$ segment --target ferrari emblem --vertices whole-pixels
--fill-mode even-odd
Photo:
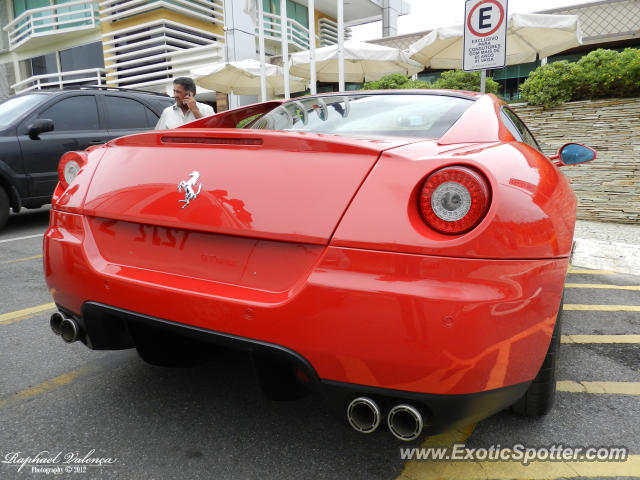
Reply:
[[[184,191],[185,195],[184,200],[180,200],[178,201],[185,204],[181,207],[184,209],[191,201],[196,199],[200,192],[202,187],[202,184],[199,185],[197,191],[195,191],[195,187],[199,180],[200,176],[199,171],[194,171],[189,174],[190,179],[181,181],[178,186],[178,192]]]

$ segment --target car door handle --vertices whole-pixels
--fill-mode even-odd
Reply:
[[[90,145],[96,145],[100,144],[105,143],[105,140],[100,139],[98,140],[93,140],[86,142]]]

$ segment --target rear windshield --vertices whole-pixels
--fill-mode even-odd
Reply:
[[[305,98],[284,103],[255,122],[250,128],[287,131],[298,131],[318,133],[330,133],[343,135],[392,136],[431,138],[440,138],[472,104],[474,100],[443,95],[396,94],[342,95]]]
[[[47,95],[33,94],[10,98],[0,104],[0,131],[11,125],[15,119],[35,106],[45,101],[49,98]]]

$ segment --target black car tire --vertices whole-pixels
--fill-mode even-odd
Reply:
[[[156,366],[181,368],[194,366],[203,363],[207,358],[207,349],[205,345],[196,342],[180,336],[171,334],[171,333],[138,325],[130,325],[129,329],[134,340],[136,350],[141,358],[147,363]]]
[[[10,208],[8,196],[4,188],[0,187],[0,230],[4,227],[8,219],[9,215],[9,208]]]
[[[542,416],[550,411],[555,401],[558,361],[560,346],[561,329],[564,298],[563,295],[560,305],[552,337],[543,363],[537,375],[523,397],[511,406],[511,410],[517,414],[530,417]]]

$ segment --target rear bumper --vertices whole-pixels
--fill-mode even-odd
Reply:
[[[355,398],[365,396],[376,402],[385,413],[397,404],[409,404],[418,409],[425,420],[425,433],[432,435],[459,425],[466,425],[483,419],[503,409],[517,401],[525,392],[531,382],[476,393],[455,395],[429,394],[332,381],[320,378],[311,363],[299,353],[279,345],[208,330],[148,316],[88,301],[82,307],[80,316],[64,311],[68,316],[72,316],[78,321],[84,334],[82,340],[89,346],[96,349],[130,348],[134,346],[128,326],[133,323],[160,329],[204,343],[239,349],[272,357],[276,357],[304,373],[305,386],[323,397],[334,415],[343,420],[348,403]]]
[[[327,246],[306,276],[283,292],[267,292],[247,287],[114,264],[102,257],[83,216],[52,211],[52,222],[44,241],[44,263],[46,280],[56,304],[79,319],[88,334],[84,342],[93,349],[128,348],[132,345],[126,334],[126,321],[143,321],[228,340],[247,346],[264,345],[292,353],[329,392],[334,385],[420,395],[455,396],[508,391],[521,394],[540,368],[552,334],[569,259],[509,260],[456,259]],[[97,312],[96,304],[120,313],[116,315]],[[272,269],[288,259],[273,258]]]

